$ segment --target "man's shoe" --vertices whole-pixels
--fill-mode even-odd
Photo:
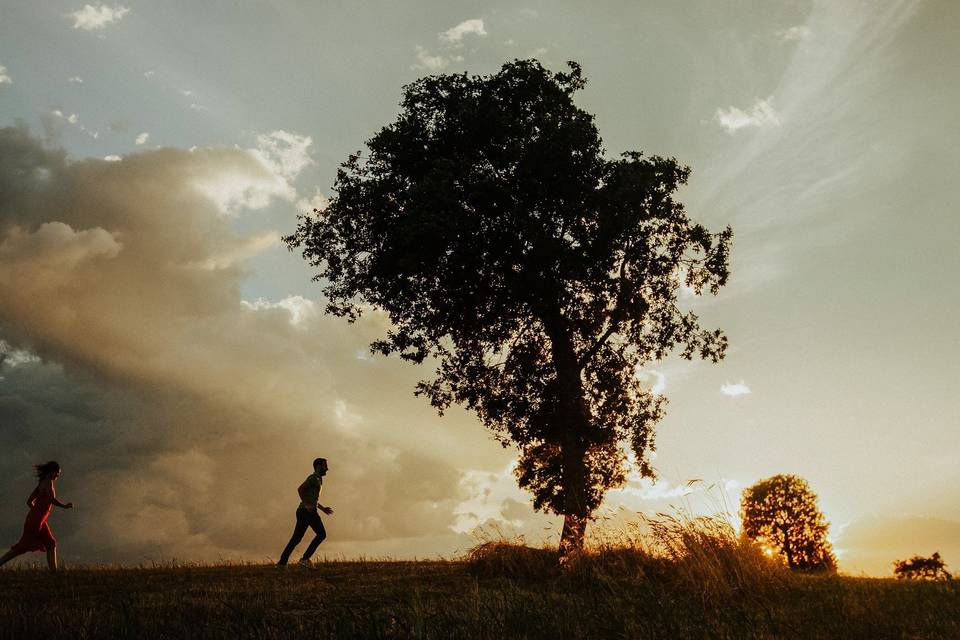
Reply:
[[[309,568],[313,568],[313,564],[310,559],[302,558],[298,561],[298,566]]]

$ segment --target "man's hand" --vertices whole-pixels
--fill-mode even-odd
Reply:
[[[329,515],[333,514],[333,509],[329,507],[321,506],[320,507],[321,510],[324,514]]]

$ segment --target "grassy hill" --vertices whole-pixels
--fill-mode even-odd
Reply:
[[[270,566],[224,566],[71,570],[55,575],[29,570],[0,572],[0,638],[485,638],[960,638],[960,589],[956,583],[915,583],[848,577],[788,576],[786,580],[756,591],[708,592],[682,580],[659,580],[653,576],[551,576],[544,578],[476,575],[467,562],[324,562],[312,570],[292,566],[282,572]]]
[[[557,566],[555,551],[493,541],[478,546],[462,561],[327,561],[311,569],[293,566],[281,570],[268,565],[174,566],[133,568],[73,568],[55,575],[37,570],[0,570],[0,638],[153,638],[434,638],[438,639],[715,638],[960,638],[960,582],[918,582],[791,573],[714,522],[672,522],[659,527],[652,541],[601,546],[562,569]]]

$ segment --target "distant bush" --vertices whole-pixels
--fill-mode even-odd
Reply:
[[[945,568],[945,564],[939,553],[935,552],[931,557],[924,557],[916,555],[908,560],[899,560],[894,562],[894,575],[899,579],[926,580],[949,580],[953,577]]]

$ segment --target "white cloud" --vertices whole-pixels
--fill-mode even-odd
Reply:
[[[75,76],[69,77],[67,81],[71,83],[82,83],[84,82],[83,78],[77,75]]]
[[[67,16],[74,19],[74,29],[81,29],[89,31],[102,29],[108,25],[115,23],[122,19],[130,10],[129,8],[119,5],[112,7],[102,4],[95,6],[86,3],[83,8],[77,11],[67,14]]]
[[[254,256],[270,248],[282,245],[281,235],[275,231],[267,231],[243,239],[219,251],[210,254],[202,260],[188,263],[187,267],[194,267],[205,270],[213,270],[227,268],[241,261]]]
[[[294,180],[304,168],[313,162],[308,148],[312,145],[312,138],[281,130],[276,130],[269,133],[258,135],[256,139],[258,147],[253,151],[263,163],[277,174],[288,180]]]
[[[0,85],[5,84],[12,84],[12,78],[9,74],[6,67],[4,65],[0,65]]]
[[[315,188],[314,195],[308,199],[306,198],[300,198],[296,204],[297,209],[302,212],[312,212],[314,209],[321,210],[325,209],[329,205],[329,200],[322,193],[319,188]]]
[[[66,117],[67,122],[71,124],[76,124],[78,121],[78,115],[75,113],[72,114]]]
[[[259,209],[265,208],[274,197],[293,202],[298,196],[291,183],[305,167],[314,162],[310,154],[311,138],[282,130],[276,130],[256,137],[257,148],[242,150],[238,149],[239,156],[235,156],[218,171],[197,176],[194,181],[195,187],[208,198],[215,202],[223,214],[230,215],[242,208]],[[192,148],[191,152],[198,155],[219,155],[223,151],[209,148]]]
[[[752,392],[748,386],[742,381],[735,383],[726,383],[722,385],[720,390],[722,394],[730,396],[737,396],[751,394]]]
[[[122,160],[121,156],[115,154],[111,154],[103,157],[104,160],[108,162],[119,162]]]
[[[747,113],[742,110],[731,105],[727,110],[717,109],[715,119],[730,135],[743,128],[752,127],[763,128],[781,126],[781,116],[773,107],[771,103],[772,97],[764,100],[757,100]]]
[[[4,340],[0,340],[0,365],[4,365],[12,367],[16,367],[25,364],[39,362],[40,358],[27,350],[21,349],[16,349],[12,347]],[[4,379],[0,376],[0,380]]]
[[[186,97],[186,96],[190,96],[194,93],[193,92],[192,90],[182,89],[178,92],[182,95]]]
[[[474,35],[478,37],[485,37],[487,33],[482,19],[468,19],[449,29],[439,34],[439,40],[444,43],[451,44],[462,42],[463,38],[468,35]]]
[[[783,42],[804,40],[812,34],[810,28],[805,25],[798,25],[787,29],[779,30],[776,33],[777,37]]]
[[[317,317],[317,310],[316,305],[313,301],[298,295],[293,295],[275,302],[273,302],[260,298],[252,302],[244,300],[240,302],[245,308],[251,311],[258,311],[283,310],[289,314],[289,320],[290,324],[295,326],[300,325],[307,319]]]
[[[145,78],[149,78],[155,75],[156,72],[153,70],[146,70],[143,75]]]
[[[135,143],[137,145],[141,145],[145,144],[148,140],[150,135],[148,132],[143,132],[136,136]]]
[[[655,370],[645,370],[637,371],[636,376],[639,381],[651,384],[649,390],[652,395],[662,395],[667,386],[667,382],[666,375],[659,371]]]
[[[414,70],[424,70],[432,72],[440,71],[454,62],[459,62],[463,60],[463,56],[457,55],[448,57],[441,55],[434,55],[420,45],[416,45],[416,52],[417,62],[409,67]]]

